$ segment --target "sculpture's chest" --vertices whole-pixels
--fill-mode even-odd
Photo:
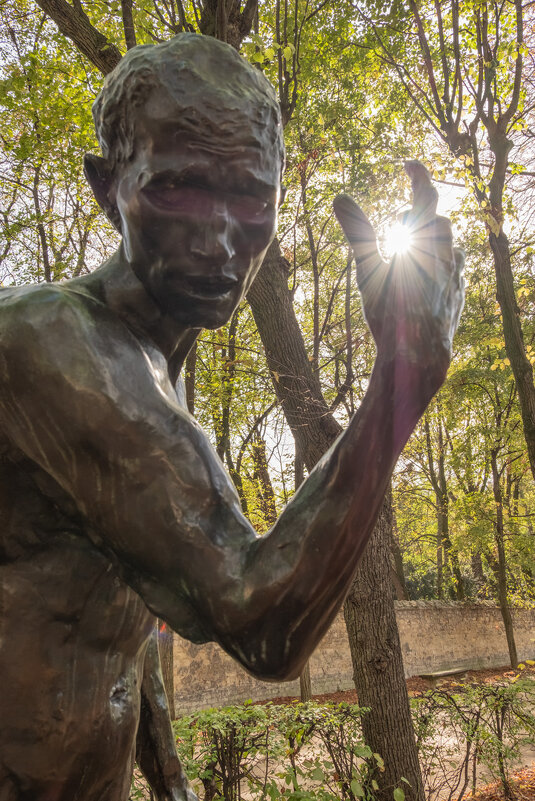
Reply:
[[[81,636],[89,648],[93,639],[98,651],[113,644],[135,653],[151,631],[153,619],[140,597],[124,583],[116,566],[92,544],[86,533],[86,523],[71,500],[49,476],[27,460],[18,460],[5,451],[0,462],[0,582],[3,592],[2,614],[15,617],[19,618],[22,613],[27,625],[32,620],[37,631],[40,627],[51,627],[48,636]]]
[[[73,503],[57,484],[31,461],[23,457],[0,440],[0,564],[23,558],[39,551],[44,547],[48,547],[52,541],[67,536],[84,535],[84,524]]]

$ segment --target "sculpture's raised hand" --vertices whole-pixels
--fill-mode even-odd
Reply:
[[[436,215],[438,195],[424,166],[416,161],[405,162],[405,169],[412,182],[413,208],[403,215],[403,222],[411,231],[411,244],[406,252],[394,256],[389,265],[382,259],[378,251],[374,229],[358,205],[347,195],[338,196],[334,202],[335,213],[353,250],[357,266],[357,280],[362,296],[366,318],[377,345],[378,360],[404,362],[425,371],[433,394],[444,380],[451,356],[452,342],[464,301],[464,280],[462,276],[464,257],[462,251],[453,248],[450,220]]]

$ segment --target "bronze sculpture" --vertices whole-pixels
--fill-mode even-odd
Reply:
[[[123,801],[128,798],[144,655],[156,615],[194,642],[214,640],[257,676],[270,679],[296,676],[343,601],[359,557],[372,530],[393,465],[423,410],[444,379],[462,300],[461,259],[454,255],[448,221],[435,216],[436,195],[422,166],[410,163],[415,199],[410,219],[416,234],[411,282],[380,260],[370,224],[350,198],[338,198],[334,208],[355,253],[366,315],[377,344],[377,360],[365,400],[345,433],[315,469],[268,535],[259,540],[242,514],[234,488],[200,428],[178,403],[175,386],[183,361],[201,327],[216,328],[226,322],[249,288],[275,233],[284,152],[278,105],[269,83],[226,45],[208,38],[183,33],[164,45],[133,48],[109,77],[93,111],[104,157],[86,157],[86,172],[98,201],[124,237],[119,250],[93,274],[60,284],[4,289],[0,296],[1,437],[0,664],[0,801]],[[188,791],[183,779],[173,798],[186,798]]]

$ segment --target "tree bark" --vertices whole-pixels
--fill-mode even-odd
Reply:
[[[39,6],[56,24],[61,33],[71,40],[80,51],[84,55],[106,76],[119,62],[122,56],[118,48],[112,43],[98,30],[93,26],[85,13],[80,9],[76,9],[65,0],[35,0]]]
[[[300,698],[301,702],[306,702],[311,700],[312,696],[311,676],[310,671],[310,664],[311,663],[307,662],[304,669],[299,678],[300,686]]]
[[[123,26],[125,38],[125,42],[128,50],[137,45],[135,27],[133,19],[133,0],[121,0]]]
[[[360,706],[371,708],[363,720],[364,740],[374,753],[380,753],[384,760],[384,772],[377,772],[375,778],[380,788],[376,797],[381,801],[391,801],[393,788],[401,786],[408,801],[424,801],[424,793],[404,674],[401,650],[392,595],[392,587],[386,567],[390,557],[389,550],[392,522],[391,497],[389,493],[384,502],[380,517],[357,571],[353,585],[344,606],[344,612],[354,670],[353,676]],[[402,776],[409,781],[410,786],[400,782]]]
[[[311,666],[308,660],[299,678],[300,684],[300,698],[301,702],[306,702],[311,700],[312,696],[312,689],[310,667]],[[304,480],[304,462],[296,444],[294,467],[294,488],[296,492]]]
[[[497,297],[502,316],[505,346],[515,380],[523,424],[523,428],[532,475],[535,480],[535,387],[533,381],[533,368],[526,354],[519,309],[517,304],[511,263],[510,248],[508,239],[501,229],[499,235],[489,232],[489,243],[493,254],[496,279]]]
[[[199,24],[199,29],[202,34],[213,36],[222,41],[226,42],[239,51],[244,38],[250,33],[258,5],[258,0],[246,0],[242,10],[240,0],[203,0],[201,7],[201,12]]]
[[[498,592],[498,598],[506,635],[511,666],[516,669],[518,665],[518,659],[512,617],[507,596],[507,584],[506,563],[504,543],[503,502],[499,473],[497,465],[496,453],[492,451],[491,456],[491,462],[493,482],[493,492],[496,510],[496,515],[494,523],[498,559],[495,563],[495,570]]]
[[[392,579],[398,600],[410,600],[405,576],[402,552],[399,543],[399,539],[397,533],[397,525],[394,510],[392,516],[391,541],[390,546],[392,565]]]
[[[378,785],[384,789],[384,799],[390,801],[393,787],[398,786],[402,776],[410,781],[412,789],[403,788],[411,801],[424,801],[421,775],[411,719],[395,613],[391,580],[390,545],[392,534],[392,513],[390,499],[385,513],[381,516],[358,570],[352,590],[344,608],[353,663],[355,684],[361,705],[372,707],[366,718],[365,740],[385,761],[385,773],[377,777]],[[310,471],[337,436],[341,428],[330,412],[323,397],[317,374],[313,372],[293,307],[291,294],[288,288],[288,266],[275,239],[247,296],[259,331],[276,392],[295,440],[297,455]],[[383,669],[375,657],[382,650],[388,656]],[[369,653],[371,662],[364,657]]]
[[[267,363],[271,373],[275,391],[306,467],[310,471],[341,431],[341,427],[331,414],[322,394],[318,376],[312,370],[301,331],[294,310],[291,294],[288,288],[289,265],[282,256],[278,240],[274,240],[265,258],[262,266],[247,296],[264,348]]]

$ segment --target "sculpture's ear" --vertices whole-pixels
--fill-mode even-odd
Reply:
[[[98,203],[116,229],[121,233],[121,225],[119,212],[115,200],[115,176],[107,160],[99,156],[87,153],[84,157],[84,173],[91,187],[95,197]]]

